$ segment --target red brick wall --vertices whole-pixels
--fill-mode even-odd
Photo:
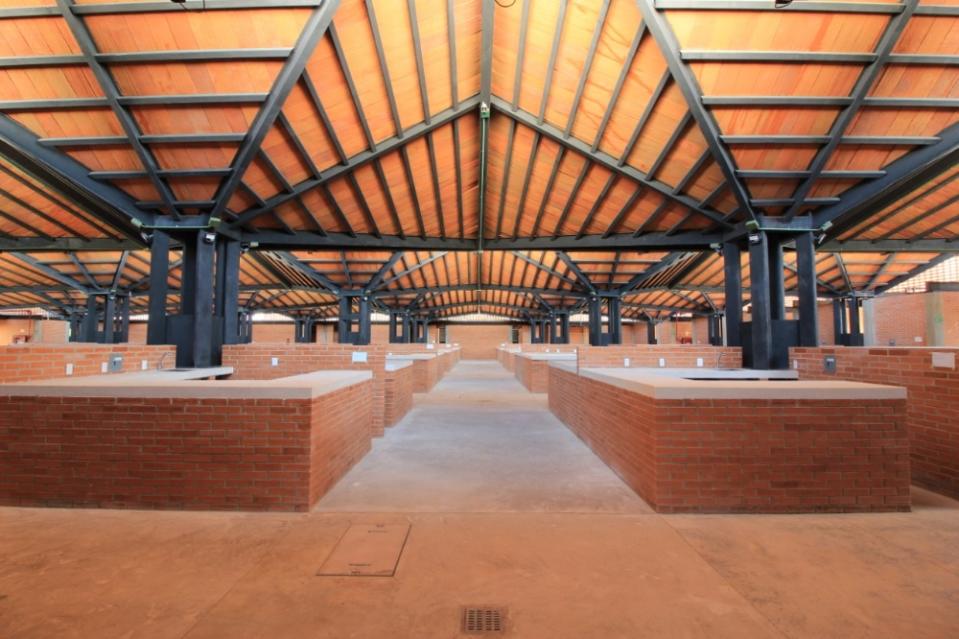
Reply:
[[[839,379],[900,386],[907,388],[907,427],[910,441],[912,464],[912,480],[916,484],[959,499],[959,371],[932,368],[932,352],[953,352],[959,360],[959,348],[916,349],[912,348],[823,348],[814,349],[797,348],[790,351],[791,360],[797,361],[800,379]],[[834,376],[823,372],[823,359],[827,356],[835,356],[837,361],[837,371]]]
[[[384,382],[384,422],[387,427],[397,424],[411,409],[413,398],[413,369],[411,365],[394,371],[387,371]]]
[[[468,324],[450,323],[447,328],[448,342],[453,343],[458,343],[462,351],[462,358],[467,360],[492,359],[496,358],[496,349],[503,343],[510,341],[511,333],[511,328],[509,324]]]
[[[373,419],[373,408],[369,400],[372,389],[372,381],[366,381],[318,397],[313,400],[310,418],[310,472],[308,509],[314,504],[371,449],[370,433]]]
[[[730,400],[657,400],[551,366],[549,385],[549,408],[658,512],[836,512],[909,510],[909,461],[904,400],[858,401]]]
[[[824,304],[819,304],[817,308],[819,335],[819,345],[835,345],[835,337],[833,313],[833,307],[831,302]]]
[[[291,322],[274,324],[270,323],[254,322],[253,326],[252,339],[253,343],[294,343],[294,324]]]
[[[545,360],[535,360],[525,357],[515,357],[515,368],[514,375],[519,382],[530,392],[535,393],[546,393],[548,390],[548,375],[549,361]]]
[[[741,367],[741,349],[737,347],[722,347],[687,345],[619,345],[602,347],[582,346],[578,348],[578,366],[583,367],[606,367],[617,368],[624,367],[624,358],[630,358],[630,367],[659,367],[659,358],[665,358],[667,368],[675,368],[696,367],[697,359],[702,357],[704,368],[716,368],[720,352],[724,353],[722,360],[722,367],[727,368]]]
[[[141,360],[147,360],[149,368],[154,369],[164,353],[169,353],[165,361],[165,367],[174,366],[175,346],[145,346],[141,345],[69,343],[65,344],[21,344],[0,347],[0,383],[9,383],[66,377],[66,365],[71,362],[75,368],[72,376],[101,375],[101,365],[109,360],[111,354],[123,355],[123,372],[141,371]]]
[[[8,505],[180,509],[305,511],[369,449],[369,380],[311,400],[211,399],[67,398],[0,397],[0,503]]]
[[[875,346],[888,346],[893,340],[895,346],[907,347],[924,346],[928,343],[927,326],[927,294],[892,294],[876,297],[871,301]]]
[[[382,345],[357,346],[334,344],[247,344],[243,345],[227,345],[223,347],[222,365],[234,367],[233,379],[273,379],[323,370],[370,370],[374,374],[371,389],[372,420],[371,425],[373,436],[381,436],[386,425],[384,385],[385,377],[385,351]],[[367,363],[352,363],[352,354],[358,351],[367,353]],[[279,358],[279,365],[275,367],[271,365],[272,357]]]

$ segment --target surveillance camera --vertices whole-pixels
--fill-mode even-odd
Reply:
[[[210,232],[205,232],[203,235],[203,241],[207,244],[213,244],[216,240],[216,233]]]

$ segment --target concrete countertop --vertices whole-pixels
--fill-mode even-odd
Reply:
[[[518,356],[532,360],[537,361],[576,361],[577,357],[577,352],[557,353],[534,352],[524,353],[517,353]]]
[[[386,360],[390,361],[399,360],[429,360],[437,357],[438,353],[396,353],[392,354],[387,354]]]
[[[86,397],[230,399],[311,399],[372,378],[372,371],[326,370],[270,380],[225,380],[171,379],[176,373],[157,373],[150,375],[129,374],[128,380],[121,380],[124,374],[72,378],[0,385],[0,396],[71,397]],[[195,373],[216,371],[223,368],[197,369]]]
[[[579,368],[580,375],[630,391],[658,399],[709,399],[726,400],[749,399],[776,400],[865,400],[906,399],[906,389],[901,387],[833,380],[815,381],[804,381],[786,378],[779,381],[746,381],[717,376],[718,381],[685,379],[680,371],[695,371],[695,377],[707,377],[706,369]],[[756,371],[744,371],[755,375]],[[717,373],[727,372],[713,369]]]
[[[413,364],[412,360],[390,360],[385,365],[385,371],[394,371],[409,367]]]

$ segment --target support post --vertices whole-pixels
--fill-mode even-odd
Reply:
[[[841,298],[837,298],[832,301],[833,311],[834,343],[836,345],[842,345],[843,341],[844,325],[844,302]]]
[[[181,288],[181,315],[176,319],[182,326],[183,334],[177,342],[177,365],[183,367],[208,367],[219,361],[219,344],[215,342],[213,329],[214,323],[214,270],[215,236],[211,233],[202,231],[186,236],[183,241],[183,274]]]
[[[96,296],[91,294],[87,296],[86,307],[86,312],[82,322],[78,342],[92,343],[97,341],[98,323],[98,308]]]
[[[785,299],[783,253],[782,242],[780,238],[775,235],[764,234],[769,257],[768,262],[770,316],[771,320],[785,320]]]
[[[342,292],[340,299],[338,326],[338,342],[344,344],[367,345],[371,340],[371,307],[368,295],[358,293]],[[356,309],[354,311],[354,300]]]
[[[818,305],[817,300],[817,280],[815,256],[815,242],[812,232],[805,232],[796,236],[797,269],[798,274],[799,320],[799,340],[800,346],[809,347],[815,347],[819,345]]]
[[[607,300],[607,305],[608,327],[607,332],[608,336],[607,343],[617,345],[622,343],[622,318],[621,313],[622,303],[620,297],[609,297]]]
[[[235,344],[240,343],[239,323],[239,269],[241,252],[240,243],[236,241],[220,237],[216,247],[216,277],[215,310],[220,327],[221,343],[226,344]]]
[[[149,280],[148,324],[147,329],[147,344],[156,345],[167,343],[167,308],[169,257],[169,235],[158,231],[153,236],[150,249],[151,253]]]
[[[118,332],[119,342],[126,343],[129,341],[130,309],[131,301],[129,295],[125,295],[120,298],[120,307],[118,319]]]
[[[653,319],[649,318],[646,322],[647,322],[647,344],[654,345],[658,343],[656,335],[656,325]]]
[[[117,304],[116,296],[114,292],[110,292],[105,297],[105,301],[103,323],[103,330],[99,337],[98,342],[106,344],[112,344],[117,342],[116,328]]]
[[[708,343],[713,346],[723,346],[722,321],[722,315],[719,313],[715,313],[708,317]]]
[[[732,242],[728,242],[723,245],[725,299],[725,315],[727,344],[731,346],[742,346],[741,332],[742,312],[741,250],[738,244]]]
[[[849,346],[864,346],[864,337],[861,329],[860,316],[860,312],[861,302],[860,298],[854,296],[848,299],[849,327]]]
[[[602,327],[602,299],[598,296],[591,296],[588,301],[588,330],[589,344],[593,346],[601,346],[606,345],[602,342],[604,337]]]
[[[768,241],[765,232],[751,234],[749,247],[751,284],[751,352],[753,369],[769,369],[772,361],[772,350],[773,346],[770,295],[771,291]]]
[[[559,311],[551,314],[549,320],[549,342],[555,344],[569,344],[569,311]]]

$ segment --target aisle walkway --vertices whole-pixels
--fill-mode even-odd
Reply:
[[[374,444],[374,449],[316,506],[318,511],[363,512],[605,512],[628,513],[652,512],[650,508],[548,410],[544,395],[530,394],[496,361],[472,361],[459,364],[429,393],[417,397],[415,409]]]
[[[660,516],[653,513],[546,410],[544,396],[528,394],[495,362],[463,362],[431,393],[417,397],[415,409],[309,514],[262,514],[73,510],[0,508],[0,638],[108,637],[217,638],[459,638],[462,606],[503,607],[508,631],[500,636],[527,639],[729,638],[810,639],[889,638],[952,639],[959,621],[959,503],[917,490],[915,512],[859,515]],[[316,574],[351,524],[410,524],[410,531],[393,577],[321,577]]]

